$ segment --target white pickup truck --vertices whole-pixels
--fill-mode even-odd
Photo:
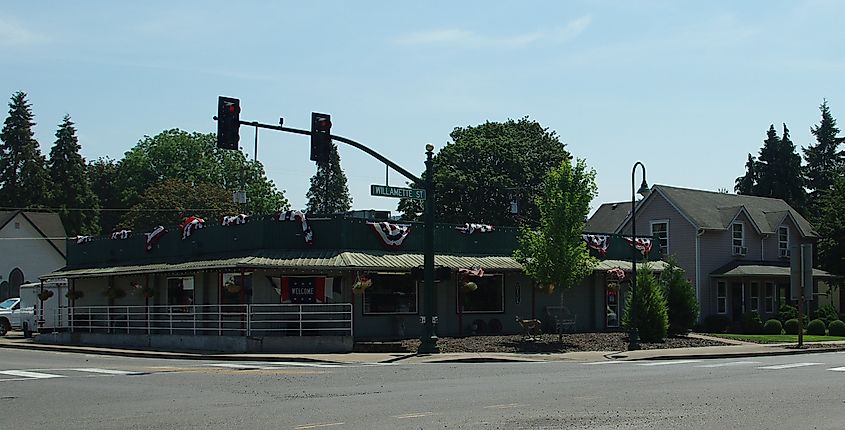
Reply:
[[[19,330],[24,332],[25,337],[30,337],[35,325],[34,308],[30,307],[21,309],[20,298],[10,298],[0,303],[0,336],[5,336],[8,331],[15,330]]]

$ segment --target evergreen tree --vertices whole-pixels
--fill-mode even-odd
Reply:
[[[317,172],[311,179],[311,185],[309,190],[306,195],[308,199],[307,208],[307,213],[328,214],[347,211],[351,208],[352,200],[348,193],[346,177],[340,165],[340,158],[336,146],[332,143],[328,164],[318,166]]]
[[[9,115],[6,119],[0,137],[0,202],[13,207],[27,208],[45,206],[49,203],[48,180],[45,157],[41,153],[38,143],[34,138],[32,127],[35,125],[30,105],[26,99],[26,94],[19,91],[13,95],[9,104]]]
[[[117,209],[121,208],[121,201],[116,182],[118,174],[118,166],[116,162],[108,158],[101,158],[97,160],[89,163],[86,170],[89,184],[97,199],[97,205],[100,210],[98,214],[99,222],[99,228],[97,233],[104,234],[113,231],[118,224],[121,214]]]
[[[669,321],[666,299],[656,277],[647,265],[642,270],[638,270],[636,283],[637,307],[636,321],[632,320],[633,299],[626,299],[622,322],[624,327],[628,332],[634,324],[638,329],[641,340],[646,343],[663,342],[668,333]]]
[[[699,305],[696,296],[695,288],[689,280],[684,277],[684,270],[677,266],[677,261],[674,257],[670,257],[668,261],[668,265],[660,275],[660,281],[667,304],[669,327],[669,334],[674,335],[684,335],[694,326],[699,314]]]
[[[93,192],[86,173],[86,164],[79,152],[81,148],[76,135],[76,130],[70,116],[66,115],[56,134],[56,141],[50,152],[49,167],[49,173],[54,193],[51,206],[57,208],[68,235],[73,236],[81,234],[95,234],[98,230],[98,205],[96,196]]]
[[[804,189],[801,160],[789,136],[789,131],[785,123],[782,138],[778,137],[773,125],[771,125],[758,158],[757,171],[757,183],[753,190],[752,195],[784,199],[791,207],[802,213],[805,211],[806,193]]]
[[[744,176],[736,178],[735,183],[735,187],[734,189],[737,194],[749,195],[753,193],[753,190],[757,180],[756,168],[757,162],[753,156],[749,153],[747,162],[745,166],[746,168],[746,172]]]
[[[819,204],[822,194],[832,187],[838,169],[845,165],[845,151],[838,149],[845,139],[837,136],[840,130],[836,127],[836,123],[825,100],[819,108],[822,116],[819,124],[810,128],[816,140],[816,144],[809,146],[803,150],[806,163],[806,168],[807,187],[810,191],[810,209],[814,218],[819,215]]]
[[[845,215],[845,168],[841,168],[835,178],[830,191],[822,194],[820,205],[820,214],[817,224],[817,229],[820,237],[818,244],[819,261],[822,268],[836,275],[845,276]]]

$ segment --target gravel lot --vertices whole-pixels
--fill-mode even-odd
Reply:
[[[627,351],[628,337],[626,333],[576,333],[563,335],[563,341],[559,343],[557,334],[545,334],[534,340],[526,339],[519,335],[499,336],[471,336],[460,338],[439,338],[438,343],[440,351],[445,353],[456,352],[518,352],[551,353],[583,351]],[[727,343],[686,337],[667,338],[664,343],[641,343],[641,349],[651,349],[693,347],[725,345]],[[401,342],[403,348],[407,351],[416,351],[419,345],[419,339],[408,339]]]

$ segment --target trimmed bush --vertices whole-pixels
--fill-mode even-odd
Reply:
[[[824,321],[818,319],[814,319],[808,324],[807,329],[807,335],[819,335],[824,336],[826,333],[826,327]]]
[[[793,318],[786,321],[783,326],[784,330],[786,334],[797,335],[799,331],[799,322],[797,318]]]
[[[780,321],[776,319],[769,319],[764,326],[764,334],[781,335],[783,327]]]
[[[693,326],[699,315],[699,305],[696,296],[695,290],[691,282],[684,277],[684,271],[677,266],[676,260],[673,257],[669,259],[668,265],[660,275],[660,283],[667,303],[669,326],[668,331],[670,335],[686,334]]]
[[[845,336],[845,322],[838,319],[831,322],[828,328],[829,335],[834,336]]]
[[[641,341],[649,343],[662,342],[667,335],[669,323],[665,298],[656,278],[651,271],[646,268],[637,274],[636,291],[637,297],[637,321],[631,322],[631,310],[633,306],[633,301],[630,296],[625,303],[625,312],[623,316],[623,327],[628,331],[636,323]]]
[[[743,333],[748,334],[758,334],[762,332],[763,328],[763,324],[761,319],[759,313],[755,311],[750,311],[752,312],[747,312],[742,315],[742,320],[741,329]]]
[[[704,331],[710,333],[722,333],[726,332],[731,323],[730,319],[725,315],[713,314],[715,315],[710,315],[704,319],[703,326]]]
[[[838,312],[835,306],[829,303],[819,307],[819,308],[815,313],[815,318],[823,321],[827,326],[830,322],[838,319]]]
[[[778,319],[785,325],[786,321],[790,319],[798,319],[798,312],[797,307],[785,304],[780,306],[778,313]],[[803,315],[803,323],[806,328],[808,321],[808,317],[807,314]]]

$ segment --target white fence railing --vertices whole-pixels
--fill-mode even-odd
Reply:
[[[352,304],[273,304],[158,306],[79,306],[62,309],[67,315],[56,319],[61,322],[57,328],[74,332],[144,334],[259,336],[352,336]]]

